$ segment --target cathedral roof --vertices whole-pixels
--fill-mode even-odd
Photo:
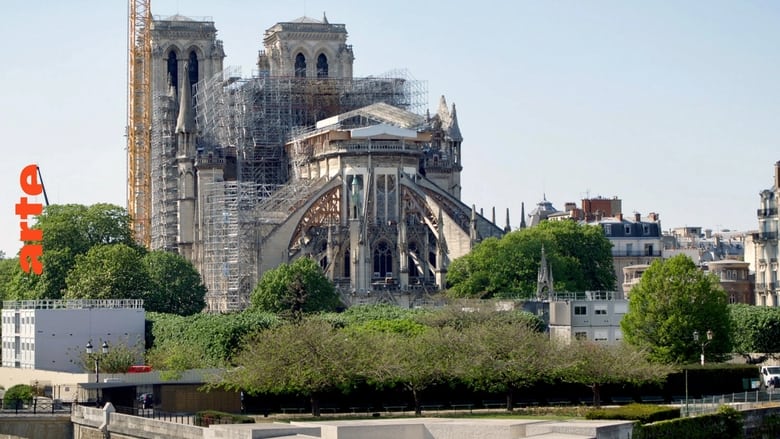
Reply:
[[[316,128],[323,128],[331,125],[335,125],[352,118],[359,116],[374,120],[378,122],[397,126],[402,128],[413,129],[422,125],[425,121],[424,117],[391,105],[380,102],[319,121]]]
[[[309,17],[305,16],[301,16],[303,17],[300,17],[290,21],[292,23],[312,23],[323,24],[323,22],[319,20]]]

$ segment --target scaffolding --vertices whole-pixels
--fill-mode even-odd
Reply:
[[[203,257],[201,274],[208,291],[206,297],[207,309],[211,312],[229,312],[242,310],[248,306],[250,294],[257,280],[257,262],[253,236],[255,222],[252,216],[252,208],[257,197],[253,184],[214,181],[203,185],[205,204],[202,208],[204,214],[203,231],[202,235]]]
[[[207,306],[211,312],[228,312],[245,308],[258,277],[257,266],[259,255],[259,225],[284,221],[291,211],[323,184],[324,179],[309,181],[289,178],[284,146],[294,134],[311,127],[319,120],[377,103],[382,102],[420,114],[427,103],[427,83],[409,78],[405,72],[398,71],[375,77],[353,79],[277,77],[263,76],[242,79],[238,68],[230,68],[196,85],[195,98],[199,135],[198,154],[212,153],[225,158],[223,172],[224,180],[201,184],[201,229],[202,246],[201,273],[208,289]]]
[[[152,126],[151,149],[151,207],[152,211],[151,224],[151,249],[162,249],[172,251],[177,247],[178,225],[177,205],[178,193],[178,172],[176,166],[176,147],[175,124],[177,108],[175,97],[171,95],[154,96],[153,111],[159,116],[154,118]]]

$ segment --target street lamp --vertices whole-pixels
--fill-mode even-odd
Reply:
[[[99,406],[100,404],[100,391],[99,368],[100,358],[104,355],[108,354],[109,347],[107,342],[103,341],[101,348],[101,352],[93,354],[93,346],[90,339],[85,347],[87,355],[94,360],[94,368],[96,376],[96,389],[97,394],[96,401],[96,405]]]
[[[705,364],[705,347],[712,341],[714,334],[712,330],[707,330],[706,335],[706,340],[701,340],[701,349],[700,362],[702,366]],[[694,341],[699,342],[699,332],[694,330],[693,335]]]
[[[706,330],[706,340],[701,340],[701,346],[700,363],[703,367],[705,360],[705,347],[713,340],[714,334],[712,330]],[[689,412],[688,401],[688,369],[686,366],[685,371],[685,411],[687,416]],[[695,330],[693,333],[693,340],[698,343],[700,336],[699,332]]]

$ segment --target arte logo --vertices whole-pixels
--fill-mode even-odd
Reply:
[[[27,197],[22,196],[19,203],[15,204],[15,212],[20,218],[20,240],[25,243],[20,252],[19,262],[21,269],[27,273],[31,272],[40,275],[43,271],[43,265],[40,259],[43,253],[43,247],[41,242],[43,238],[43,231],[40,229],[30,229],[27,220],[30,215],[36,216],[42,214],[43,206],[39,203],[29,203]],[[38,179],[38,167],[34,164],[30,164],[23,168],[20,175],[20,185],[22,190],[26,195],[33,196],[39,196],[43,191],[43,185]]]

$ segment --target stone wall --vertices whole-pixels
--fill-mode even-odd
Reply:
[[[71,422],[70,415],[20,415],[16,416],[10,415],[3,415],[0,425],[0,439],[30,438],[43,439],[57,439],[73,437],[73,425]]]

